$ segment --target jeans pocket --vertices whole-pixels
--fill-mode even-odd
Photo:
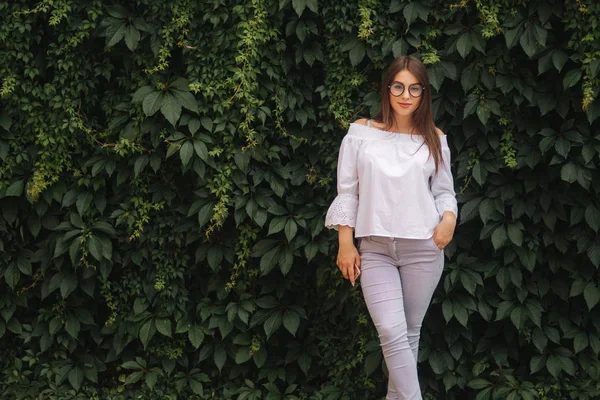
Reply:
[[[442,251],[435,242],[434,238],[432,235],[431,239],[430,239],[432,243],[436,250],[441,251]]]

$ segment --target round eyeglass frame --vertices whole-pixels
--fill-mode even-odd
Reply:
[[[422,96],[424,91],[425,91],[425,86],[422,85],[418,83],[415,83],[408,86],[409,90],[409,95],[414,98],[418,98]],[[419,96],[415,96],[410,92],[410,88],[415,86],[419,87],[423,90]],[[402,84],[403,88],[403,90],[397,95],[393,94],[391,88],[392,85],[388,85],[388,89],[391,95],[395,97],[398,97],[402,95],[406,89],[406,87],[403,83],[399,82],[398,83]]]

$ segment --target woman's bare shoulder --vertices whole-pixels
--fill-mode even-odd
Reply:
[[[361,118],[353,122],[356,124],[363,125],[363,126],[367,126],[367,121],[369,121],[365,118]]]
[[[437,134],[440,136],[444,136],[445,135],[443,131],[440,129],[436,127],[435,129]]]

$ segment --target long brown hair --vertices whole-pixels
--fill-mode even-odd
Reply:
[[[403,70],[408,70],[413,74],[425,88],[421,97],[420,104],[413,114],[412,124],[415,131],[424,136],[424,142],[428,147],[430,152],[430,156],[433,156],[437,173],[439,166],[443,160],[441,145],[432,116],[432,103],[428,73],[424,65],[418,58],[411,56],[400,56],[392,62],[386,71],[382,82],[381,97],[381,105],[378,114],[372,119],[384,125],[384,130],[390,130],[395,124],[392,108],[389,99],[390,93],[388,88],[392,83],[396,74]]]

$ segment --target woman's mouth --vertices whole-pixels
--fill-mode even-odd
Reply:
[[[409,108],[412,104],[410,103],[397,103],[403,108]]]

